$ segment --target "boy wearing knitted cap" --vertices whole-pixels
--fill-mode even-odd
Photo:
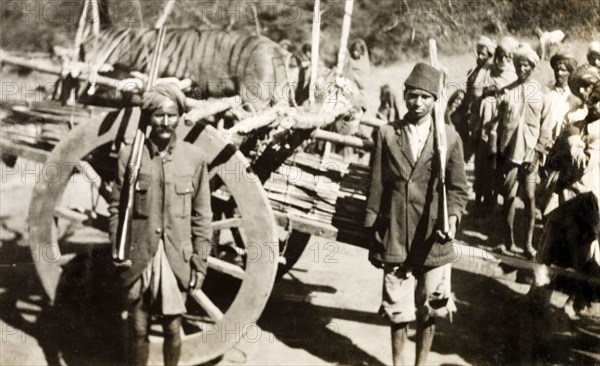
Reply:
[[[133,365],[145,365],[148,359],[151,316],[158,314],[164,330],[163,356],[165,365],[177,365],[181,350],[181,314],[186,313],[185,292],[193,288],[201,288],[207,268],[207,258],[211,248],[211,224],[212,218],[210,200],[211,196],[207,178],[207,164],[202,150],[184,141],[177,141],[175,130],[182,115],[185,111],[185,96],[175,84],[158,84],[143,95],[141,125],[150,124],[151,130],[143,148],[141,164],[135,186],[135,196],[131,232],[131,266],[117,268],[123,290],[127,294],[129,363]],[[111,241],[115,243],[120,210],[120,197],[124,175],[131,151],[131,146],[126,146],[119,153],[117,178],[114,185],[109,207]]]
[[[435,136],[432,111],[439,92],[440,72],[431,66],[421,63],[415,66],[405,83],[404,98],[408,113],[403,118],[381,127],[375,135],[375,146],[371,162],[370,191],[368,195],[365,226],[371,233],[373,241],[369,256],[371,263],[384,270],[382,312],[391,321],[393,360],[395,365],[409,365],[408,352],[406,348],[408,323],[417,320],[416,365],[424,364],[432,344],[435,328],[435,318],[449,316],[456,309],[451,294],[449,257],[455,258],[451,247],[444,244],[453,238],[468,196],[460,138],[452,126],[444,125],[448,145],[446,165],[447,203],[450,229],[446,236],[437,232],[439,178],[434,145]]]
[[[536,255],[532,245],[535,217],[535,189],[537,181],[537,166],[539,157],[535,150],[540,134],[540,122],[543,103],[543,95],[541,85],[531,78],[533,70],[540,59],[536,52],[527,44],[522,44],[514,53],[514,64],[518,80],[506,87],[498,99],[498,114],[491,127],[491,136],[497,136],[497,173],[500,193],[504,199],[504,226],[500,245],[496,249],[502,252],[524,253],[522,249],[515,245],[514,225],[517,195],[521,191],[527,219],[526,248],[530,256]]]

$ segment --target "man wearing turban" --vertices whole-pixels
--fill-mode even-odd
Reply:
[[[485,36],[481,36],[477,42],[475,51],[477,56],[476,67],[468,72],[465,93],[461,108],[459,109],[464,113],[461,117],[468,126],[472,114],[478,115],[483,88],[482,82],[488,73],[491,66],[496,47],[496,44],[489,38]],[[463,138],[463,144],[465,156],[465,161],[468,161],[474,152],[473,142],[466,138]]]
[[[595,82],[587,99],[588,113],[584,120],[578,121],[564,128],[550,152],[547,165],[559,174],[553,189],[554,193],[547,208],[547,219],[541,239],[536,262],[548,265],[557,265],[564,268],[572,268],[585,276],[597,276],[600,271],[600,209],[598,205],[600,194],[600,82]],[[568,316],[576,316],[575,311],[582,310],[593,298],[593,290],[587,286],[578,286],[571,295],[564,308]],[[548,283],[547,270],[537,270],[535,286],[543,286]],[[553,288],[532,288],[532,290],[540,290],[548,300]]]
[[[211,197],[207,177],[207,166],[202,149],[183,141],[178,141],[175,135],[175,129],[186,107],[184,93],[174,84],[157,84],[143,95],[141,125],[150,125],[150,132],[143,148],[141,164],[135,186],[135,195],[132,215],[130,249],[131,266],[117,268],[122,287],[127,295],[129,360],[132,365],[145,365],[148,359],[151,316],[158,315],[164,331],[163,357],[165,365],[177,365],[181,350],[181,315],[186,312],[185,293],[202,285],[207,268],[207,258],[211,248],[211,226],[212,216],[210,202]],[[114,185],[109,207],[111,241],[115,244],[120,211],[120,197],[125,172],[131,152],[131,146],[126,146],[119,153],[117,178]]]
[[[409,352],[406,348],[408,323],[416,320],[417,335],[416,365],[425,364],[434,336],[436,318],[450,316],[456,309],[451,295],[449,257],[455,258],[446,242],[454,237],[468,196],[460,138],[452,126],[444,125],[448,145],[446,166],[447,200],[450,231],[446,234],[436,234],[438,215],[438,189],[439,181],[434,144],[435,135],[432,111],[435,101],[439,96],[440,71],[426,64],[418,63],[405,82],[404,99],[408,110],[403,118],[380,127],[375,135],[375,147],[372,154],[370,187],[365,218],[365,226],[372,236],[373,241],[369,256],[371,263],[384,270],[383,299],[380,311],[391,321],[393,360],[394,365],[406,365]]]
[[[516,198],[519,191],[523,193],[522,197],[527,218],[527,238],[526,247],[530,255],[535,255],[532,244],[535,219],[535,189],[537,181],[537,156],[535,150],[540,134],[540,122],[543,103],[543,95],[541,85],[531,77],[533,71],[540,59],[536,52],[527,44],[523,44],[514,52],[514,63],[518,80],[507,86],[498,100],[498,115],[492,123],[490,135],[492,141],[496,140],[497,160],[497,170],[500,193],[504,199],[504,216],[505,222],[502,234],[502,243],[496,249],[505,252],[523,253],[522,249],[516,246],[514,235],[514,224],[516,208]]]
[[[577,66],[577,62],[573,55],[567,53],[559,52],[550,59],[550,64],[554,72],[555,82],[551,89],[544,97],[544,105],[542,111],[540,137],[536,149],[542,160],[554,143],[564,125],[575,121],[569,121],[567,114],[570,110],[572,105],[577,104],[577,99],[571,92],[568,85],[568,79]]]
[[[513,64],[513,54],[519,43],[512,37],[504,37],[495,49],[493,64],[480,74],[475,82],[479,89],[475,91],[474,103],[472,104],[469,124],[475,151],[475,176],[474,189],[476,196],[476,203],[479,208],[494,209],[496,201],[494,182],[492,178],[494,170],[493,149],[490,134],[491,121],[496,117],[497,109],[496,97],[502,89],[514,82],[517,78]]]
[[[589,45],[587,55],[587,59],[589,63],[589,65],[593,66],[597,68],[600,68],[600,42],[596,41],[589,43]]]

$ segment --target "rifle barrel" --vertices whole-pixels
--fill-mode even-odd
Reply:
[[[114,260],[120,263],[131,263],[127,260],[128,246],[130,237],[132,213],[135,196],[135,187],[140,166],[141,167],[143,147],[145,142],[146,130],[147,124],[143,121],[139,121],[130,156],[129,158],[122,189],[126,194],[121,196],[120,208],[125,210],[119,216],[116,253]],[[152,87],[155,83],[159,74],[160,62],[165,39],[166,31],[163,20],[159,29],[157,37],[157,44],[153,54],[152,60],[150,65],[149,76],[146,90]],[[169,11],[174,1],[170,0],[166,7]],[[164,14],[168,14],[167,10]]]

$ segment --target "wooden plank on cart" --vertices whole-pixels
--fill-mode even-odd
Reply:
[[[333,226],[329,224],[316,222],[316,221],[306,217],[301,217],[301,216],[278,211],[274,211],[275,218],[278,224],[279,225],[285,227],[292,227],[296,230],[306,233],[330,239],[335,239],[337,236],[338,230]]]
[[[3,136],[0,136],[0,151],[2,154],[6,154],[23,157],[28,160],[31,160],[39,162],[45,162],[50,152],[39,148],[15,143],[15,142]]]

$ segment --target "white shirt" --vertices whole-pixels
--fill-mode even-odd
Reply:
[[[417,161],[429,135],[431,129],[432,121],[431,117],[430,117],[420,124],[416,124],[408,123],[409,138],[409,142],[412,154],[415,161]]]

